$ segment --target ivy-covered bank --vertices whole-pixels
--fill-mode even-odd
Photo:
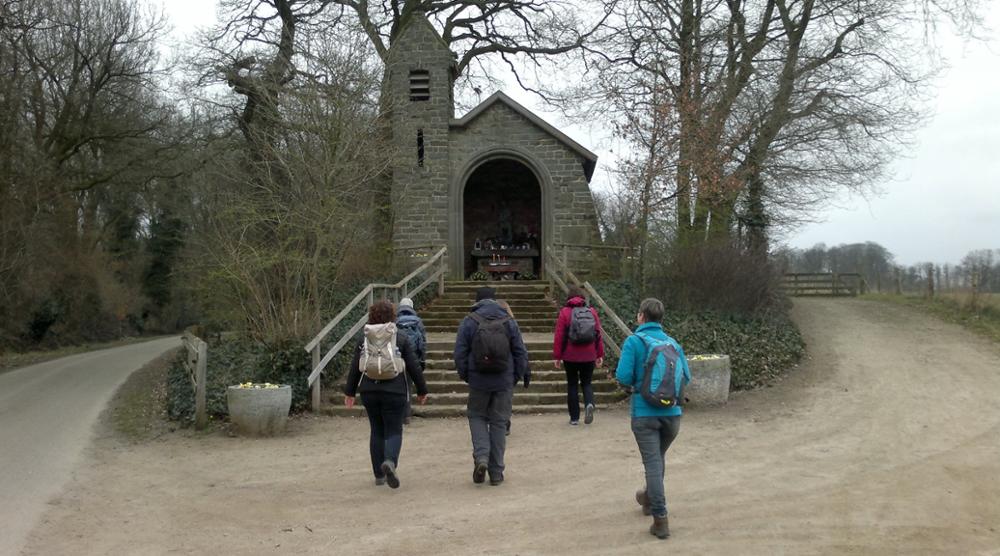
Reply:
[[[797,363],[804,354],[805,344],[797,328],[785,312],[776,310],[756,316],[745,316],[715,312],[684,312],[668,309],[663,324],[668,333],[679,341],[687,354],[729,354],[732,364],[731,389],[744,390],[760,386],[767,383]],[[635,318],[642,296],[627,282],[601,282],[593,284],[605,301],[632,329],[635,325]],[[612,334],[616,331],[606,326]]]

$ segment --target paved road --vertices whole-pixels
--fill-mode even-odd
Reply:
[[[72,356],[0,374],[0,555],[18,554],[26,536],[43,512],[49,499],[58,494],[71,475],[93,435],[95,422],[115,391],[131,373],[169,349],[179,345],[179,339],[175,337]]]

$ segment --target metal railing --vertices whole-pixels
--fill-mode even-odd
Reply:
[[[371,283],[366,286],[334,317],[319,332],[303,349],[312,354],[312,370],[307,380],[311,391],[312,400],[311,405],[314,411],[318,410],[321,404],[321,383],[319,379],[329,363],[364,326],[368,320],[367,312],[342,335],[325,354],[322,354],[322,343],[335,328],[363,302],[370,306],[374,302],[376,292],[380,292],[380,299],[390,299],[397,304],[401,298],[416,296],[432,284],[437,282],[438,294],[443,296],[447,271],[445,256],[448,247],[441,247],[429,260],[398,282],[394,284]],[[410,282],[430,270],[428,276],[415,287],[410,288]],[[430,271],[436,265],[438,269]]]
[[[545,249],[545,262],[544,269],[550,280],[550,289],[555,292],[555,285],[559,286],[564,293],[568,293],[569,288],[568,281],[584,290],[588,297],[587,301],[600,307],[622,335],[623,340],[633,333],[617,314],[605,301],[588,281],[581,282],[577,276],[569,269],[566,263],[566,255],[564,250],[562,260],[554,254],[555,248]],[[621,346],[607,333],[605,339],[605,345],[610,348],[619,358],[621,354]]]

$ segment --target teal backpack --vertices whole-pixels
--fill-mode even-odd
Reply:
[[[642,334],[635,334],[641,339],[648,349],[648,354],[644,367],[644,371],[639,392],[645,401],[653,407],[664,409],[683,405],[687,401],[684,395],[685,378],[683,368],[677,363],[680,358],[680,354],[672,344],[664,340],[655,339]]]

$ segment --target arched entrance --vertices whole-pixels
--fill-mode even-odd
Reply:
[[[462,196],[461,219],[463,258],[462,273],[465,278],[477,271],[484,271],[499,279],[510,279],[528,274],[538,276],[541,270],[541,251],[543,244],[543,202],[542,187],[536,174],[525,164],[512,158],[500,158],[487,160],[474,169],[465,182]]]

